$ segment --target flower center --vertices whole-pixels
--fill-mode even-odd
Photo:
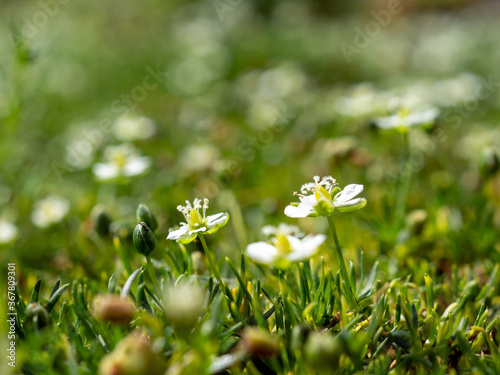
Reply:
[[[113,163],[119,167],[120,168],[124,167],[127,163],[127,156],[122,152],[118,152],[114,153],[111,159]]]
[[[290,244],[288,240],[284,234],[280,233],[276,236],[276,241],[277,241],[275,246],[277,250],[279,255],[285,255],[291,253],[292,251]]]

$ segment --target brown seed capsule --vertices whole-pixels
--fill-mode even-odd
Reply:
[[[246,352],[249,356],[271,356],[279,353],[280,349],[279,343],[277,339],[269,333],[260,328],[254,327],[249,327],[244,330],[242,334],[242,338],[240,343],[242,350]]]
[[[163,374],[165,370],[165,363],[161,358],[154,350],[148,338],[140,331],[134,331],[120,341],[116,346],[114,350],[103,358],[99,365],[99,375],[131,375],[154,374]]]
[[[128,324],[133,318],[135,311],[135,306],[129,299],[123,298],[117,295],[109,294],[105,294],[96,296],[93,303],[93,308],[94,316],[102,321],[120,324]]]

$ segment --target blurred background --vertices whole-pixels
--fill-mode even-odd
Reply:
[[[135,211],[138,203],[146,203],[159,218],[158,247],[176,246],[164,240],[169,230],[183,219],[175,207],[196,197],[211,199],[210,212],[230,211],[230,224],[208,240],[219,255],[237,256],[249,242],[259,240],[262,225],[298,222],[283,215],[284,206],[297,199],[292,194],[315,175],[333,175],[341,185],[363,183],[368,204],[363,210],[336,216],[339,234],[351,260],[361,248],[369,265],[379,259],[388,274],[404,273],[407,266],[448,272],[452,263],[499,262],[500,184],[498,173],[500,60],[499,5],[493,1],[444,0],[440,1],[261,1],[225,0],[203,1],[75,1],[69,0],[5,1],[1,2],[0,57],[0,258],[3,266],[15,259],[20,273],[48,277],[84,276],[97,279],[113,270],[116,253],[112,237],[117,236],[132,255],[131,231],[136,224]],[[403,106],[417,112],[431,108],[440,112],[432,128],[410,130],[408,150],[401,134],[382,131],[374,126],[378,118],[393,114]],[[325,232],[327,221],[303,219],[299,223],[306,232]],[[398,205],[397,198],[408,185],[407,207]]]

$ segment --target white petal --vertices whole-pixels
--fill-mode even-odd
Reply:
[[[312,236],[310,235],[301,240],[298,240],[299,243],[291,239],[294,237],[288,238],[291,245],[294,251],[287,256],[290,261],[295,261],[309,258],[310,257],[315,254],[319,247],[326,239],[325,235],[319,234],[321,235]]]
[[[207,226],[211,227],[215,225],[219,225],[223,223],[227,218],[227,213],[220,213],[212,215],[211,215],[207,217]]]
[[[202,227],[194,230],[191,230],[187,233],[190,235],[200,232],[202,232],[206,231],[207,228],[206,227]]]
[[[136,157],[134,158],[133,158],[124,166],[123,173],[126,176],[133,176],[141,174],[146,170],[149,168],[152,163],[152,162],[151,158],[147,157]]]
[[[341,212],[347,212],[359,209],[365,206],[367,202],[365,198],[356,198],[340,204],[336,207],[337,210]]]
[[[278,254],[277,249],[273,246],[265,242],[255,242],[257,243],[252,243],[247,246],[246,251],[247,256],[256,261],[260,263],[269,264],[273,263],[276,258]]]
[[[334,202],[334,206],[341,205],[346,202],[353,198],[359,194],[363,191],[364,187],[363,185],[355,184],[350,184],[345,187],[335,200]]]
[[[298,205],[290,205],[286,207],[284,212],[286,216],[294,218],[301,218],[309,216],[312,213],[314,213],[314,207],[316,203],[316,200],[313,194],[308,196],[302,197],[299,196],[300,202]]]
[[[93,166],[92,170],[96,177],[101,180],[105,180],[115,178],[119,176],[119,169],[117,165],[109,163],[97,163]]]
[[[186,226],[181,226],[179,229],[175,230],[169,232],[167,239],[172,240],[176,240],[189,232],[189,228]]]

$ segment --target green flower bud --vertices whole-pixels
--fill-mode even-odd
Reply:
[[[152,230],[143,222],[140,222],[135,228],[133,234],[133,242],[137,252],[146,256],[149,256],[151,252],[155,249],[155,237]]]
[[[465,285],[464,290],[464,294],[467,295],[467,300],[472,301],[474,300],[481,290],[481,288],[479,284],[476,280],[471,280]]]
[[[158,227],[157,221],[155,217],[147,206],[143,204],[139,204],[137,208],[136,214],[138,222],[144,222],[154,233]]]
[[[312,332],[309,335],[305,344],[304,350],[307,361],[311,367],[321,372],[330,373],[338,369],[341,354],[343,353],[344,349],[342,343],[337,339],[326,333]]]
[[[495,150],[491,147],[483,148],[479,163],[479,170],[481,174],[484,178],[488,178],[494,175],[500,168],[500,161],[498,156]]]
[[[251,356],[259,356],[263,357],[272,356],[279,353],[280,349],[279,342],[276,337],[272,335],[268,332],[260,328],[254,327],[247,327],[242,334],[242,338],[240,344],[244,351],[246,353]]]
[[[292,331],[291,343],[291,347],[293,351],[300,350],[304,344],[308,336],[311,331],[311,328],[306,324],[302,324],[295,326]]]
[[[25,323],[32,324],[36,323],[38,328],[43,328],[50,323],[50,318],[49,314],[45,308],[41,304],[37,302],[30,302],[26,308]]]
[[[407,332],[402,330],[397,330],[393,332],[392,331],[391,337],[392,335],[393,342],[400,346],[400,347],[404,349],[408,349],[412,346],[414,341],[413,338],[410,333]]]
[[[112,222],[111,218],[108,214],[102,207],[96,206],[93,211],[92,216],[94,217],[95,227],[95,231],[102,237],[107,237],[110,232],[110,226]]]

